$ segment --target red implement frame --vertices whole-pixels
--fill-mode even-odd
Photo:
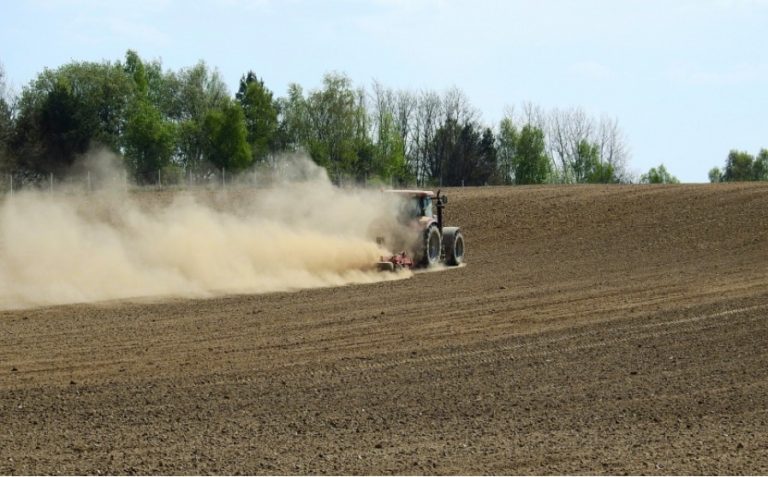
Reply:
[[[404,251],[389,257],[380,256],[380,260],[378,263],[379,270],[386,271],[395,271],[406,268],[414,268],[414,262],[412,258],[408,256],[406,252]]]

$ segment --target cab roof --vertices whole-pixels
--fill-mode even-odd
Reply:
[[[407,196],[418,197],[430,197],[432,198],[436,196],[433,191],[418,190],[394,189],[389,190],[385,190],[384,192],[394,194]]]

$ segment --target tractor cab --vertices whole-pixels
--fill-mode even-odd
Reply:
[[[424,227],[435,224],[442,229],[442,209],[447,200],[446,195],[440,196],[431,191],[413,190],[388,190],[384,193],[399,195],[402,199],[400,207],[398,217],[401,223],[409,224],[416,222]]]

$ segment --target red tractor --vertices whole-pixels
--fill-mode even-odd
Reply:
[[[459,227],[446,227],[443,223],[443,210],[448,201],[447,197],[431,191],[413,190],[386,190],[385,194],[394,194],[400,197],[398,216],[399,225],[404,233],[400,233],[400,238],[392,240],[394,245],[402,246],[404,250],[389,257],[382,257],[378,265],[380,270],[393,271],[404,268],[428,268],[442,262],[449,266],[458,266],[463,262],[465,249],[463,236]],[[377,237],[380,244],[387,242],[385,238]]]

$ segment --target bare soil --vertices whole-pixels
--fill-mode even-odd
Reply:
[[[466,267],[378,284],[199,300],[136,300],[0,312],[0,474],[768,474],[768,187],[764,184],[478,188],[448,190],[447,222],[463,226],[468,250]]]

